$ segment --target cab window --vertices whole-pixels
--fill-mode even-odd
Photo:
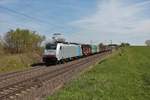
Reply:
[[[45,48],[47,49],[56,50],[56,44],[52,44],[48,43],[48,45],[47,43]]]

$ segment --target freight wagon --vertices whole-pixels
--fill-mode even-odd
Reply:
[[[92,53],[92,54],[96,54],[97,52],[97,46],[95,45],[91,45]]]
[[[92,54],[92,49],[90,45],[86,44],[82,44],[81,47],[83,56],[88,56]]]

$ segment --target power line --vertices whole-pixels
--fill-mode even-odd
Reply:
[[[21,12],[19,12],[15,10],[2,6],[0,6],[0,8],[1,8],[14,13],[20,15],[21,15],[27,18],[38,21],[40,22],[50,24],[45,21],[31,16],[25,14]]]
[[[14,24],[10,24],[6,21],[1,21],[0,19],[0,27],[2,23],[4,25],[8,27],[4,27],[10,30],[14,28],[18,28],[17,27],[16,23],[14,26]],[[24,27],[21,25],[20,25],[20,26]]]
[[[6,26],[5,28],[10,30],[16,28],[14,29],[19,28],[21,27],[18,27],[18,24],[13,25],[15,24],[10,24],[6,21],[1,21],[0,19],[0,27],[1,25],[2,24]],[[25,26],[21,24],[22,25],[19,25],[24,29],[31,29],[31,31],[36,31],[38,33],[35,29],[36,28],[26,28],[26,26]],[[25,28],[23,28],[23,27],[24,27]]]
[[[26,18],[31,19],[37,21],[41,23],[52,25],[55,25],[59,27],[64,28],[63,26],[57,25],[53,23],[50,23],[44,20],[42,20],[38,18],[31,16],[28,15],[24,13],[16,11],[16,10],[8,8],[9,7],[5,7],[0,5],[0,8],[3,9],[4,9],[10,12],[14,13],[18,15],[24,16]]]

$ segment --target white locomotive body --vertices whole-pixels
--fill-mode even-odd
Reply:
[[[50,62],[54,63],[59,62],[60,62],[67,59],[71,59],[75,57],[80,57],[82,56],[82,52],[81,45],[71,44],[58,43],[54,44],[48,43],[47,45],[46,43],[45,50],[43,56],[43,61],[47,63]]]

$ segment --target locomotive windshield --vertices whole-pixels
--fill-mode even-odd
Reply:
[[[56,44],[52,44],[48,43],[48,45],[47,43],[45,48],[47,49],[56,50]]]

